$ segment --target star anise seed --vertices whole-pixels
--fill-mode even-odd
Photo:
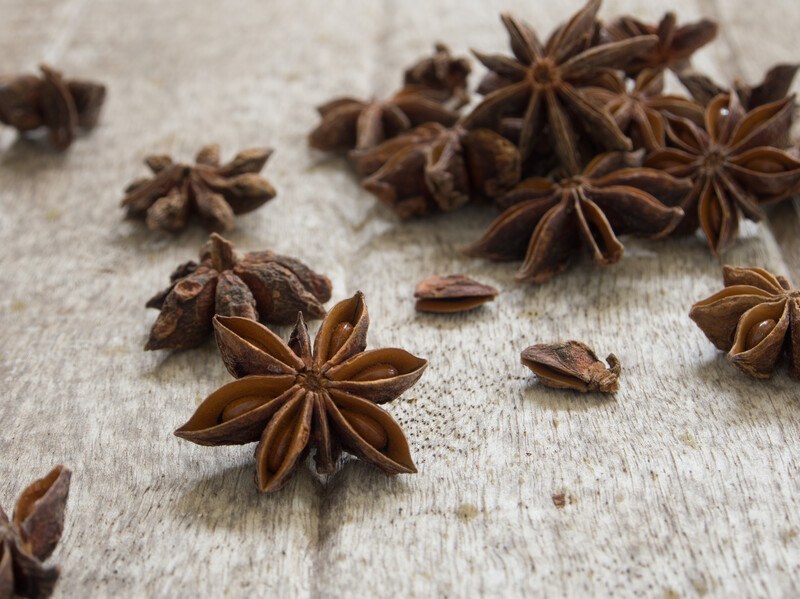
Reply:
[[[234,228],[234,217],[254,210],[276,196],[276,191],[266,179],[258,175],[271,155],[272,149],[258,148],[243,150],[228,163],[220,164],[219,145],[213,144],[202,147],[196,157],[194,166],[173,162],[169,156],[153,155],[144,160],[154,176],[135,181],[128,186],[121,205],[126,208],[128,217],[144,219],[151,230],[158,229],[178,233],[187,227],[194,213],[209,230],[220,232]]]
[[[519,181],[520,173],[519,153],[513,144],[498,134],[487,129],[466,130],[458,126],[446,128],[433,122],[416,128],[409,133],[387,141],[371,150],[358,153],[354,160],[357,170],[363,173],[374,171],[362,182],[363,186],[402,218],[425,216],[437,212],[454,210],[464,205],[472,198],[493,198],[506,192]]]
[[[589,0],[582,10],[551,36],[546,45],[542,45],[532,28],[508,14],[502,14],[502,20],[509,34],[514,58],[498,55],[474,54],[486,67],[507,83],[487,95],[464,121],[466,128],[486,127],[498,130],[503,120],[509,117],[522,117],[519,139],[520,154],[527,160],[539,136],[546,135],[567,174],[577,174],[585,161],[578,140],[583,135],[605,150],[631,150],[632,145],[605,108],[587,98],[582,89],[608,70],[622,67],[631,60],[651,48],[658,40],[652,35],[635,37],[619,42],[595,45],[596,17],[602,0]]]
[[[690,181],[677,179],[661,171],[641,167],[641,152],[631,154],[614,152],[600,155],[589,164],[581,175],[555,182],[537,177],[527,179],[499,200],[498,205],[505,210],[491,225],[482,238],[466,249],[466,254],[501,261],[525,259],[516,276],[516,280],[543,283],[565,269],[582,245],[588,250],[595,264],[603,266],[618,262],[622,257],[624,248],[617,236],[627,233],[655,239],[669,234],[681,220],[684,212],[663,203],[678,203],[691,187]]]
[[[60,573],[57,566],[46,567],[42,563],[50,557],[59,542],[63,529],[65,508],[68,497],[71,474],[70,470],[59,465],[43,478],[35,481],[23,490],[16,504],[12,520],[0,507],[0,598],[9,599],[18,596],[34,599],[43,599],[51,595]]]
[[[334,473],[339,455],[344,450],[392,475],[416,472],[403,431],[392,417],[377,405],[395,399],[417,382],[427,365],[426,361],[400,349],[393,348],[365,351],[369,319],[363,296],[360,292],[332,308],[320,327],[312,349],[307,327],[301,313],[288,344],[262,325],[247,319],[217,316],[214,321],[219,349],[228,370],[237,380],[222,387],[205,399],[188,422],[174,432],[178,436],[202,445],[225,445],[258,442],[255,452],[257,486],[263,493],[272,492],[283,486],[311,448],[316,449],[315,462],[319,473]]]
[[[728,359],[736,368],[755,378],[768,378],[784,353],[788,358],[791,377],[800,381],[800,289],[794,289],[784,277],[776,276],[761,268],[741,268],[726,265],[723,269],[724,288],[711,296],[694,304],[689,315],[717,348],[728,353]]]
[[[105,99],[106,89],[104,85],[88,81],[64,79],[61,73],[46,65],[40,65],[41,78],[34,75],[0,76],[0,122],[14,127],[22,133],[44,127],[49,130],[51,143],[59,150],[66,150],[77,136],[79,128],[87,130],[93,128],[97,123],[100,111]]]
[[[487,302],[493,301],[499,292],[493,287],[478,282],[462,274],[445,276],[430,276],[419,282],[415,289],[414,295],[417,299],[415,309],[420,312],[441,313],[456,313],[472,310]]]
[[[737,238],[740,213],[750,220],[759,221],[762,217],[762,206],[780,201],[794,194],[800,185],[800,161],[781,149],[786,143],[791,125],[794,97],[759,107],[747,113],[743,108],[736,93],[718,96],[710,103],[705,112],[705,129],[687,119],[667,115],[669,147],[656,151],[648,157],[645,164],[650,167],[663,170],[675,176],[691,178],[694,186],[681,203],[686,217],[675,232],[691,233],[701,226],[711,251],[715,256],[723,253]]]
[[[331,297],[331,282],[327,277],[317,274],[299,260],[267,251],[249,252],[240,256],[229,241],[214,233],[200,251],[200,264],[193,261],[180,265],[172,275],[170,286],[149,300],[146,306],[161,310],[159,316],[153,326],[145,350],[194,348],[204,342],[212,330],[213,315],[238,316],[273,324],[291,324],[299,311],[312,320],[325,316],[323,304]]]
[[[614,354],[610,354],[606,359],[608,366],[598,359],[593,350],[583,343],[574,340],[555,344],[539,344],[531,346],[521,352],[521,363],[534,372],[541,384],[550,388],[577,390],[584,393],[590,392],[615,393],[618,389],[618,380],[621,370],[621,365]]]

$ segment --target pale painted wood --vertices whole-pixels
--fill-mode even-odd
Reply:
[[[61,461],[75,470],[65,535],[53,558],[63,569],[57,597],[241,597],[553,596],[797,596],[800,556],[798,453],[800,414],[796,385],[782,372],[769,382],[753,382],[731,369],[686,315],[691,302],[719,288],[721,272],[698,239],[657,244],[628,241],[623,263],[600,273],[584,263],[540,289],[513,284],[514,266],[464,259],[456,249],[478,235],[492,216],[476,209],[423,222],[399,224],[360,189],[339,160],[307,151],[303,138],[316,121],[313,106],[337,94],[384,94],[396,86],[402,69],[441,38],[461,53],[469,47],[505,52],[507,42],[496,13],[509,8],[547,31],[580,2],[443,0],[427,3],[356,1],[258,2],[106,2],[99,0],[0,0],[0,72],[14,72],[47,59],[70,74],[102,79],[111,91],[100,127],[62,156],[0,132],[0,423],[0,501],[8,510],[21,487]],[[302,469],[283,492],[261,497],[253,484],[252,448],[208,449],[175,439],[171,434],[204,396],[229,379],[212,346],[174,355],[140,351],[156,313],[142,307],[177,264],[192,257],[205,236],[194,230],[175,239],[152,235],[123,219],[117,204],[124,184],[143,173],[142,156],[159,150],[187,158],[207,141],[220,141],[224,155],[258,143],[277,148],[266,172],[280,191],[277,200],[241,220],[232,238],[242,249],[270,248],[300,257],[335,280],[335,300],[362,289],[372,315],[371,347],[399,345],[431,361],[421,383],[388,409],[404,424],[420,474],[392,479],[352,460],[326,481]],[[682,19],[710,15],[723,21],[723,37],[697,57],[697,64],[720,78],[740,73],[754,79],[775,60],[797,60],[800,5],[786,0],[674,0]],[[620,392],[613,401],[541,389],[518,363],[518,352],[529,343],[580,338],[602,353],[615,352],[624,365]],[[497,302],[474,314],[439,317],[414,314],[412,287],[423,276],[463,271],[504,291]],[[797,273],[766,225],[749,225],[726,261]],[[605,17],[629,11],[654,20],[664,7],[653,0],[607,0]],[[785,209],[781,239],[797,237],[797,214]]]

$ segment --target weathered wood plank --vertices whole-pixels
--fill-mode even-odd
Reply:
[[[62,157],[0,135],[0,374],[5,393],[0,401],[0,503],[7,507],[28,481],[62,460],[75,471],[64,542],[54,556],[63,569],[58,596],[325,596],[605,596],[784,596],[797,594],[800,559],[797,439],[800,427],[796,387],[783,372],[767,383],[752,382],[733,371],[685,315],[691,303],[719,287],[719,268],[699,240],[627,243],[625,261],[601,273],[583,263],[543,288],[513,284],[514,266],[464,259],[456,249],[480,234],[492,215],[477,208],[424,222],[400,224],[378,207],[336,160],[307,151],[303,138],[315,121],[313,106],[339,93],[384,94],[394,88],[402,69],[441,38],[459,52],[472,48],[506,51],[498,10],[517,11],[544,32],[580,3],[437,1],[418,6],[394,1],[263,3],[239,0],[202,6],[190,2],[1,1],[0,72],[34,67],[43,57],[70,73],[96,76],[111,88],[101,127]],[[355,461],[324,482],[303,469],[286,489],[272,496],[260,497],[252,482],[252,448],[206,449],[177,440],[170,433],[205,395],[229,379],[211,344],[195,352],[154,355],[140,351],[155,313],[142,307],[175,265],[192,257],[205,236],[196,230],[172,239],[147,234],[122,218],[116,204],[124,184],[142,172],[141,157],[157,150],[187,157],[207,141],[220,141],[225,154],[249,145],[268,144],[278,149],[266,170],[281,195],[264,209],[240,219],[233,240],[246,250],[267,247],[299,257],[334,280],[336,300],[363,289],[373,321],[370,346],[400,345],[432,362],[420,384],[388,408],[407,430],[419,475],[390,479]],[[737,72],[754,79],[767,64],[796,55],[800,7],[785,3],[781,14],[751,10],[751,3],[680,0],[673,3],[683,19],[718,10],[727,36],[698,55],[697,64],[720,79]],[[529,343],[575,337],[620,357],[624,367],[621,392],[610,402],[540,389],[518,362],[518,352]],[[410,293],[419,278],[462,270],[503,290],[497,302],[471,315],[438,317],[416,315]],[[790,272],[787,258],[766,225],[748,225],[726,261]],[[655,20],[663,6],[648,0],[607,0],[604,15],[632,11]],[[779,239],[798,234],[795,221]]]

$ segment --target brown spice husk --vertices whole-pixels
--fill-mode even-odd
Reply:
[[[472,310],[488,302],[493,301],[499,292],[493,287],[478,282],[462,274],[456,274],[447,276],[431,276],[419,282],[415,289],[414,295],[417,299],[415,309],[420,312],[441,313],[458,313]]]
[[[575,340],[553,344],[539,344],[531,346],[521,352],[521,362],[536,374],[540,383],[547,387],[576,390],[585,393],[590,392],[615,393],[618,389],[618,380],[621,370],[621,365],[613,353],[606,358],[608,365],[599,360],[593,350],[583,343]]]

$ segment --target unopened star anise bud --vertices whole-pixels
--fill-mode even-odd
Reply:
[[[231,243],[215,233],[201,250],[199,264],[193,261],[180,265],[171,276],[171,285],[148,301],[147,306],[162,311],[152,328],[145,350],[170,349],[188,349],[200,345],[211,334],[213,315],[238,316],[267,323],[286,324],[293,322],[299,311],[311,320],[321,318],[326,314],[322,304],[331,297],[331,284],[328,278],[313,271],[299,260],[267,251],[249,252],[239,256]]]
[[[582,392],[592,392],[613,393],[618,390],[618,380],[621,370],[621,365],[613,353],[606,358],[608,365],[599,360],[592,349],[579,341],[568,341],[560,343],[532,345],[521,352],[521,362],[536,374],[541,384],[554,388],[576,390]]]
[[[414,295],[417,299],[415,306],[416,310],[421,312],[444,313],[454,313],[467,311],[493,300],[498,295],[498,290],[490,286],[482,284],[461,274],[446,276],[431,276],[417,284]]]

